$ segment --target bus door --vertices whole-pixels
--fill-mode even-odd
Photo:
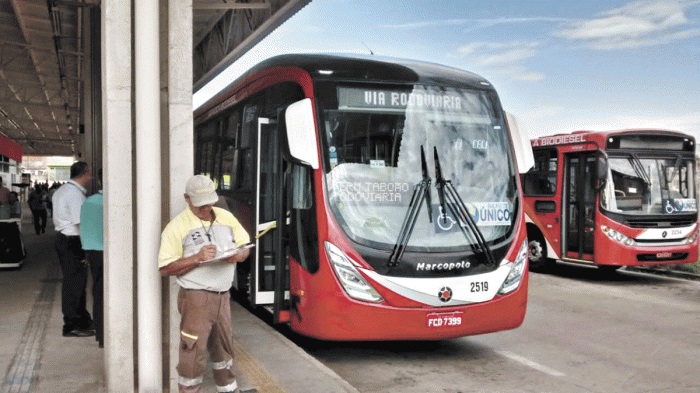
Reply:
[[[256,247],[254,249],[256,254],[251,271],[251,298],[254,305],[260,305],[270,308],[274,315],[275,322],[279,322],[279,318],[288,290],[288,279],[286,251],[283,245],[283,228],[285,224],[284,220],[282,201],[283,164],[281,154],[277,122],[273,119],[265,118],[258,118],[257,168],[255,222],[256,233],[255,238]]]
[[[566,154],[566,177],[564,185],[563,200],[564,208],[562,209],[565,238],[563,242],[565,258],[585,262],[593,262],[595,225],[596,193],[591,184],[591,178],[595,170],[596,161],[594,152],[587,152],[583,153]]]

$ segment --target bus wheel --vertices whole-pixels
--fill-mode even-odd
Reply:
[[[547,250],[543,240],[539,237],[534,237],[529,241],[528,248],[529,248],[528,253],[530,270],[535,271],[540,271],[545,269],[549,264],[549,260],[547,256]]]

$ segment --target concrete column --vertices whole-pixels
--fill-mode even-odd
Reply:
[[[132,69],[131,0],[111,0],[101,3],[101,56],[103,100],[102,104],[104,183],[104,211],[105,270],[104,274],[105,304],[105,369],[107,392],[134,392],[134,322],[133,313],[134,307],[133,260],[134,229],[132,219],[134,212],[132,196]]]
[[[160,392],[162,388],[162,354],[161,281],[157,266],[161,227],[161,191],[160,84],[159,29],[159,0],[134,0],[135,109],[136,193],[138,197],[136,220],[137,246],[137,291],[138,315],[137,319],[138,345],[138,392]]]
[[[82,16],[79,23],[84,38],[80,41],[82,57],[78,58],[81,63],[81,69],[82,73],[80,82],[82,86],[80,100],[82,107],[80,113],[75,114],[78,118],[79,128],[73,131],[77,133],[83,132],[82,139],[84,145],[78,150],[81,154],[80,159],[88,163],[92,169],[94,175],[92,185],[88,190],[88,194],[98,191],[95,187],[97,183],[97,171],[102,165],[98,160],[102,158],[101,145],[101,133],[95,132],[94,121],[101,123],[100,109],[91,103],[99,104],[99,97],[93,98],[96,92],[100,91],[99,80],[92,77],[100,74],[99,69],[92,67],[99,67],[99,57],[97,53],[93,56],[93,44],[98,44],[100,39],[99,28],[92,31],[93,23],[99,23],[99,15],[96,15],[94,22],[92,9],[78,11]],[[85,126],[80,131],[80,125]]]
[[[169,129],[168,142],[169,153],[168,176],[169,186],[168,199],[170,219],[174,217],[186,207],[183,195],[186,182],[193,173],[194,163],[192,96],[192,0],[168,0],[168,83],[167,96]],[[178,287],[174,278],[170,278],[168,295],[170,352],[169,383],[171,393],[177,391],[177,373],[175,369],[178,361],[179,326],[179,315],[176,302]]]
[[[101,62],[100,53],[101,47],[100,10],[97,6],[78,11],[84,15],[82,49],[82,71],[81,80],[83,93],[81,103],[82,110],[81,121],[85,136],[86,148],[83,155],[83,160],[87,162],[93,169],[94,176],[93,181],[93,192],[98,191],[97,171],[104,166],[102,160],[103,155],[102,142],[102,120],[101,105],[102,101],[101,78]]]

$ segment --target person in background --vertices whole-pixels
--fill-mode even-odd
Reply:
[[[17,192],[12,191],[9,195],[8,202],[11,207],[11,211],[10,216],[12,218],[21,218],[21,205],[19,201],[19,197]]]
[[[177,366],[179,391],[183,393],[200,392],[206,367],[206,354],[208,350],[218,392],[240,392],[233,368],[233,345],[229,288],[232,284],[237,263],[245,260],[249,254],[249,248],[239,248],[250,241],[250,237],[240,223],[229,211],[213,206],[219,200],[213,181],[207,176],[197,175],[187,180],[185,198],[188,207],[168,223],[162,233],[159,255],[159,270],[162,276],[176,276],[180,289],[178,295],[178,309],[181,315],[179,353],[179,362]],[[232,250],[238,251],[227,258],[220,254]],[[250,389],[246,392],[257,392],[256,388]],[[212,261],[218,255],[222,258]]]
[[[53,206],[52,201],[53,195],[55,192],[60,186],[59,182],[54,182],[51,186],[48,191],[48,198],[47,209],[49,217],[53,218]]]
[[[48,193],[46,192],[41,184],[37,184],[28,196],[28,203],[32,213],[34,226],[36,234],[44,233],[47,222],[47,207]]]
[[[92,280],[93,312],[96,340],[100,348],[104,348],[103,321],[103,209],[102,169],[98,169],[97,177],[99,191],[86,199],[83,203],[81,208],[79,229],[81,243],[87,257],[91,272]]]
[[[92,173],[87,163],[79,161],[71,165],[70,172],[71,179],[60,187],[54,194],[52,200],[54,209],[53,220],[57,234],[55,245],[63,275],[62,286],[63,337],[86,337],[95,335],[93,322],[86,306],[87,264],[83,262],[84,254],[79,235],[80,213],[82,204],[86,197],[87,188],[92,180]]]
[[[3,184],[3,179],[4,178],[0,177],[0,205],[5,204],[9,202],[9,198],[10,190],[6,187]]]

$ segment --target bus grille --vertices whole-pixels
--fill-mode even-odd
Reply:
[[[670,219],[658,220],[636,219],[626,219],[625,222],[626,225],[634,228],[662,228],[683,227],[687,227],[693,225],[696,221],[693,219],[684,218],[682,219]]]
[[[635,239],[635,241],[641,245],[650,246],[662,246],[681,245],[685,244],[686,240],[685,238],[681,238],[677,239]]]
[[[658,253],[652,253],[638,254],[637,258],[639,262],[655,262],[672,261],[683,260],[688,257],[688,253],[679,252],[675,253],[663,252]]]

